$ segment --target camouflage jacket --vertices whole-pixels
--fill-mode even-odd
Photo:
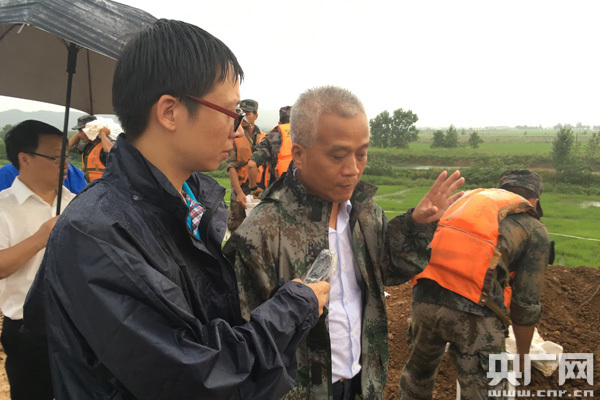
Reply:
[[[268,133],[262,141],[258,144],[250,158],[252,160],[259,166],[260,166],[266,163],[269,167],[273,168],[277,165],[279,150],[281,149],[282,141],[282,137],[278,126],[277,126]]]
[[[499,228],[500,251],[502,255],[495,270],[495,274],[490,292],[490,298],[506,312],[504,304],[504,288],[509,282],[512,289],[510,318],[516,325],[530,326],[535,325],[541,317],[541,292],[545,273],[553,247],[545,226],[539,219],[527,213],[510,214],[500,223]],[[438,285],[434,281],[426,280],[419,280],[413,291],[413,301],[435,304],[483,316],[495,316],[492,311]]]
[[[243,316],[248,320],[250,311],[268,299],[283,281],[303,277],[307,269],[323,249],[329,248],[328,229],[332,204],[307,193],[305,187],[297,181],[294,175],[288,172],[284,174],[265,191],[261,202],[235,232],[225,246],[224,252],[236,269]],[[367,399],[378,399],[382,397],[387,375],[388,357],[388,335],[384,293],[384,285],[395,285],[405,282],[418,273],[427,265],[431,251],[429,245],[436,227],[435,223],[424,225],[416,225],[411,218],[411,210],[388,221],[383,210],[372,201],[377,188],[360,181],[351,199],[350,227],[355,258],[364,282],[362,293],[363,301],[361,371],[362,398]],[[331,351],[325,311],[317,324],[297,350],[298,372],[295,386],[285,399],[327,399],[332,397]]]
[[[226,164],[226,169],[235,168],[236,170],[246,165],[248,160],[240,163],[237,159],[237,148],[234,141],[233,148],[229,154]],[[253,151],[255,150],[257,145],[258,145],[257,141],[261,132],[260,128],[256,124],[252,133],[250,134],[245,128],[244,131],[245,137],[247,138],[251,145]]]

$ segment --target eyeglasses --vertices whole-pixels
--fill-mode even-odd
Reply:
[[[35,152],[27,152],[27,154],[29,154],[39,156],[50,160],[55,164],[60,164],[60,162],[61,156],[58,156],[54,157],[42,154]],[[65,156],[65,161],[69,162],[68,161],[70,160],[69,156]]]
[[[211,108],[224,114],[234,119],[234,133],[238,128],[245,116],[245,114],[240,108],[236,109],[236,112],[233,112],[210,102],[194,96],[190,95],[183,95],[183,96],[201,104],[207,107]]]

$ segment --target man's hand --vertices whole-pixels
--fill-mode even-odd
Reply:
[[[246,203],[246,196],[242,190],[236,191],[237,197],[236,201],[242,205],[245,210],[247,208]]]
[[[42,224],[34,234],[14,245],[4,249],[0,250],[0,279],[3,279],[13,274],[25,265],[36,253],[45,248],[50,234],[59,216],[54,216]]]
[[[42,224],[35,234],[40,242],[40,244],[43,243],[43,246],[40,247],[44,248],[45,247],[48,240],[50,234],[59,216],[58,215],[51,218]]]
[[[101,138],[104,137],[106,138],[111,132],[109,128],[105,127],[102,127],[99,131],[99,135]]]
[[[255,190],[251,191],[251,195],[252,194],[254,198],[258,199],[260,198],[262,193],[263,193],[263,189],[259,187],[258,186]]]
[[[412,217],[416,224],[424,224],[438,220],[452,203],[460,198],[465,192],[453,193],[465,182],[464,178],[460,177],[460,173],[457,169],[447,180],[447,171],[443,171],[438,177],[430,189],[427,193],[415,208],[412,213]]]
[[[524,356],[529,353],[531,344],[535,329],[535,325],[531,326],[523,326],[512,324],[517,350],[518,355],[519,353],[521,371],[524,371]]]
[[[102,127],[99,132],[99,136],[98,137],[100,140],[102,144],[103,150],[105,153],[109,153],[113,147],[113,143],[109,140],[108,136],[111,132],[109,128],[105,127]]]
[[[321,316],[323,312],[323,307],[326,305],[331,287],[329,283],[325,281],[315,282],[317,283],[304,284],[312,289],[316,296],[318,301],[319,316]],[[302,283],[302,280],[297,278],[292,281],[294,281]]]

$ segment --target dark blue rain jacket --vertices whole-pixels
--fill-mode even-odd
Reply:
[[[56,399],[278,399],[293,386],[296,370],[295,351],[309,330],[318,321],[317,300],[310,288],[295,282],[286,283],[271,299],[253,312],[251,321],[245,325],[241,317],[234,270],[221,253],[221,244],[226,228],[226,208],[223,198],[225,190],[210,178],[196,173],[187,182],[198,200],[207,209],[201,221],[200,234],[202,241],[193,236],[186,223],[187,209],[179,193],[159,170],[151,164],[121,136],[111,152],[104,176],[91,184],[73,200],[59,219],[50,237],[44,259],[25,306],[25,329],[40,331],[44,326],[44,313]]]

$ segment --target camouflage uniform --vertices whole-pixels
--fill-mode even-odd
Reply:
[[[235,230],[241,224],[245,217],[245,210],[243,206],[237,202],[237,194],[232,183],[231,188],[228,221],[228,229],[231,231]],[[236,170],[248,164],[246,162],[238,162],[237,157],[237,148],[234,142],[232,151],[229,154],[227,161],[227,170],[234,167]],[[252,135],[249,134],[245,128],[244,130],[245,136],[250,141],[253,152],[257,146],[257,142],[261,132],[260,128],[255,125]],[[240,184],[241,188],[245,195],[250,194],[250,188],[248,180]]]
[[[277,179],[275,169],[278,162],[278,156],[282,143],[282,137],[278,125],[265,136],[265,137],[257,146],[250,159],[254,161],[257,166],[267,165],[271,173],[269,182],[273,182]]]
[[[224,247],[224,252],[233,264],[237,275],[243,316],[248,320],[250,311],[268,299],[281,282],[303,277],[321,250],[329,248],[328,230],[332,204],[308,193],[303,185],[297,181],[293,173],[284,174],[265,191],[262,201],[235,232]],[[388,334],[383,285],[396,285],[404,282],[421,271],[427,265],[430,255],[430,243],[437,224],[418,225],[413,222],[410,211],[387,222],[385,214],[372,200],[377,188],[360,181],[351,199],[350,227],[355,258],[364,282],[362,290],[363,304],[361,351],[362,370],[360,374],[363,399],[381,399],[386,380],[388,361]],[[297,350],[298,372],[295,386],[285,399],[329,399],[332,395],[331,350],[325,311],[318,323]]]
[[[487,399],[487,390],[492,389],[487,378],[489,354],[497,354],[505,351],[505,337],[508,330],[493,311],[442,287],[432,280],[420,278],[413,291],[413,307],[407,339],[412,354],[403,370],[400,385],[401,399],[431,399],[436,373],[447,343],[450,343],[449,354],[456,367],[463,399]],[[509,281],[512,288],[510,317],[513,323],[524,326],[536,325],[541,315],[541,290],[552,247],[546,227],[537,217],[527,213],[509,215],[499,223],[499,249],[502,255],[496,268],[489,297],[505,312],[504,299],[504,288]]]

